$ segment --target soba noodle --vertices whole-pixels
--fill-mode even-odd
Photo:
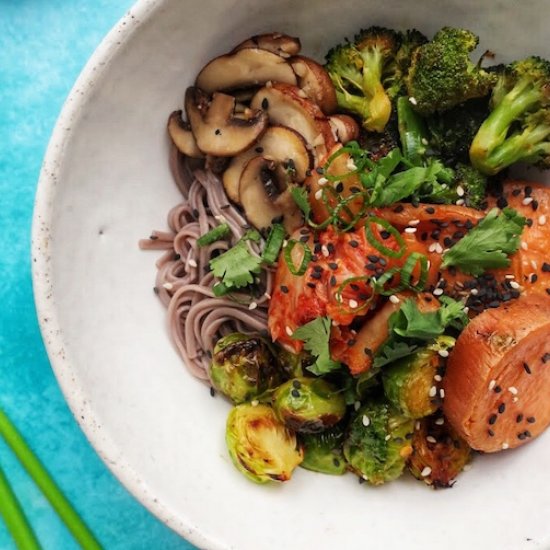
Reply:
[[[256,280],[257,291],[254,295],[241,293],[220,297],[215,296],[212,288],[216,281],[209,267],[210,259],[231,247],[241,238],[249,227],[245,218],[228,200],[221,181],[215,174],[203,167],[195,167],[173,147],[171,151],[170,164],[175,181],[183,196],[183,201],[168,212],[168,224],[170,231],[153,231],[149,239],[144,239],[139,242],[141,249],[166,250],[156,263],[157,273],[154,289],[162,303],[167,308],[169,332],[185,364],[196,377],[208,380],[208,370],[215,341],[222,335],[236,331],[248,333],[267,330],[267,309],[272,283],[272,273],[268,270],[263,270]],[[196,243],[198,238],[221,223],[226,223],[232,232],[229,237],[200,249]],[[258,255],[260,250],[257,244],[248,242],[251,252]]]

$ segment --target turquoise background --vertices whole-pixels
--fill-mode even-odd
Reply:
[[[0,0],[0,405],[17,425],[106,549],[190,549],[194,548],[154,518],[116,481],[97,456],[79,429],[65,403],[51,370],[38,329],[32,294],[30,263],[30,231],[35,190],[48,140],[64,100],[83,66],[103,37],[132,4],[131,0]],[[18,465],[4,445],[0,441],[0,463],[5,470],[45,550],[63,550],[77,547],[48,504]],[[14,548],[6,529],[0,519],[0,550]]]

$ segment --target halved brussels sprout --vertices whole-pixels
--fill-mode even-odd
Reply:
[[[423,419],[417,422],[413,437],[411,441],[413,450],[407,462],[408,467],[413,476],[436,488],[444,488],[452,486],[454,480],[469,461],[471,456],[471,450],[467,443],[462,439],[458,435],[441,415],[435,415]]]
[[[402,415],[391,408],[389,404],[379,401],[373,401],[360,408],[354,416],[349,426],[343,449],[344,455],[351,470],[363,479],[374,485],[379,485],[397,478],[401,475],[404,469],[406,460],[412,451],[411,445],[409,440],[413,431],[414,421]]]
[[[303,376],[304,370],[304,366],[308,364],[309,357],[303,352],[297,354],[289,351],[282,347],[278,346],[276,348],[276,357],[283,372],[290,378]]]
[[[385,394],[390,403],[405,415],[412,418],[420,418],[432,414],[438,409],[441,402],[439,390],[442,374],[438,369],[444,365],[444,359],[438,352],[448,355],[448,350],[454,346],[455,339],[448,336],[441,336],[433,343],[411,355],[400,360],[382,370],[382,379]]]
[[[297,441],[295,434],[278,420],[272,408],[266,405],[241,404],[233,408],[228,416],[226,428],[226,442],[229,453],[234,464],[247,478],[257,483],[265,483],[273,480],[278,481],[286,481],[290,479],[293,471],[303,460],[303,452]]]
[[[304,433],[316,433],[336,424],[344,417],[346,410],[345,396],[332,385],[320,378],[311,378],[299,377],[286,382],[274,391],[272,404],[278,418],[293,430]]]
[[[210,379],[214,388],[228,397],[236,404],[242,403],[253,399],[269,389],[277,387],[282,382],[282,377],[268,342],[259,335],[247,335],[240,333],[232,333],[220,339],[214,347],[213,360],[210,370]]]
[[[341,475],[345,473],[347,469],[347,465],[342,453],[342,445],[344,438],[344,430],[340,424],[316,434],[303,434],[300,439],[304,448],[304,458],[301,467],[312,471],[333,475]]]

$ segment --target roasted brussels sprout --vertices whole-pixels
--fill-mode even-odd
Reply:
[[[265,483],[269,481],[285,481],[289,480],[294,469],[302,462],[303,452],[297,441],[295,434],[278,420],[272,408],[263,404],[254,405],[246,403],[237,406],[232,409],[227,420],[226,431],[226,442],[229,453],[234,464],[246,477],[257,483]]]
[[[452,486],[454,480],[470,460],[471,450],[465,441],[458,436],[442,415],[434,415],[416,422],[414,434],[411,441],[413,450],[407,461],[408,468],[415,477],[436,488],[444,488]]]
[[[382,378],[385,395],[392,405],[398,409],[402,414],[415,419],[430,415],[436,411],[441,403],[439,385],[441,381],[442,371],[444,361],[439,352],[446,356],[449,349],[454,346],[455,339],[448,336],[441,336],[433,343],[411,355],[400,360],[382,370]]]
[[[363,479],[374,485],[379,485],[398,478],[404,470],[406,458],[413,452],[409,439],[413,430],[414,421],[400,414],[391,408],[389,404],[381,401],[373,401],[360,408],[354,416],[349,426],[343,449],[344,455],[351,470]]]
[[[333,385],[320,378],[311,378],[299,377],[286,382],[274,391],[272,404],[278,418],[293,430],[304,433],[314,433],[319,432],[339,422],[344,417],[346,410],[345,398]]]
[[[309,357],[303,352],[298,354],[290,352],[282,347],[278,346],[276,348],[276,357],[281,368],[285,375],[290,378],[303,376],[304,366],[308,364]]]
[[[257,335],[247,335],[240,333],[232,333],[220,339],[214,347],[213,359],[210,371],[210,378],[213,386],[237,404],[245,402],[255,398],[267,390],[278,386],[283,380],[270,346],[265,339]]]
[[[315,434],[303,434],[300,439],[303,445],[304,451],[304,458],[300,466],[306,469],[317,472],[334,475],[341,475],[346,472],[347,466],[342,451],[342,445],[345,433],[341,423],[322,432]]]

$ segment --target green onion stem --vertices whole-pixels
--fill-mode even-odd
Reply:
[[[40,550],[41,547],[11,487],[1,467],[0,468],[0,514],[4,519],[6,525],[17,547],[24,550]]]
[[[22,465],[50,503],[78,543],[87,550],[101,550],[102,547],[59,488],[55,482],[4,412],[0,409],[0,434],[14,453]]]

